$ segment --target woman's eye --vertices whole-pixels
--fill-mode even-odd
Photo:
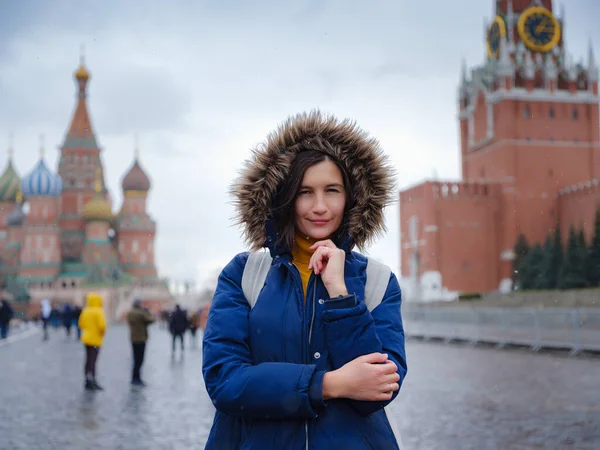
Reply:
[[[304,191],[300,191],[298,194],[298,195],[302,195],[310,193],[308,192],[310,191],[302,190]]]
[[[327,190],[327,192],[331,192],[338,193],[340,192],[339,189],[335,188],[331,188]]]

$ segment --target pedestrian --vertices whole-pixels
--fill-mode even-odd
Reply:
[[[133,303],[132,308],[127,315],[127,319],[130,330],[130,336],[133,352],[133,371],[131,381],[131,385],[142,386],[146,386],[141,377],[141,368],[143,364],[147,339],[148,339],[148,326],[155,320],[148,310],[142,308],[142,303],[140,299],[136,299]]]
[[[313,111],[290,118],[253,153],[240,177],[232,187],[239,223],[243,225],[246,239],[254,251],[266,247],[271,258],[265,283],[259,282],[260,294],[251,307],[243,276],[249,253],[239,253],[221,272],[211,305],[203,343],[203,374],[207,391],[217,410],[205,449],[259,448],[264,449],[399,449],[398,436],[384,409],[396,396],[407,372],[401,307],[401,292],[396,276],[390,272],[379,280],[372,278],[369,282],[381,287],[375,306],[365,298],[369,259],[352,249],[362,249],[385,230],[383,209],[394,199],[393,172],[378,143],[350,121],[341,121]]]
[[[67,338],[70,338],[73,318],[73,309],[70,303],[66,303],[63,307],[62,313],[61,316],[63,324],[66,334]]]
[[[85,380],[85,390],[104,390],[97,382],[96,375],[96,366],[99,352],[102,345],[106,329],[106,322],[104,312],[102,308],[103,301],[101,295],[94,292],[89,292],[86,298],[86,305],[80,315],[78,324],[82,331],[81,341],[84,345],[86,355],[84,368]]]
[[[73,326],[75,326],[77,331],[77,340],[80,340],[81,336],[81,330],[78,323],[80,315],[82,310],[80,306],[76,304],[73,309]]]
[[[14,316],[14,312],[8,300],[3,297],[0,302],[0,339],[7,339],[9,332],[10,322]]]
[[[191,314],[189,318],[189,327],[191,336],[192,348],[196,348],[197,346],[197,330],[199,326],[200,312],[199,310],[194,310]]]
[[[43,340],[49,340],[48,327],[51,318],[52,308],[51,301],[46,298],[41,300],[41,316],[43,324]]]
[[[169,329],[172,335],[172,356],[175,353],[176,341],[178,338],[180,341],[180,346],[182,354],[184,350],[184,334],[188,327],[187,315],[185,311],[181,309],[180,305],[177,304],[174,311],[172,313],[169,322]]]

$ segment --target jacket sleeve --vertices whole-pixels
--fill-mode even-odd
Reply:
[[[331,362],[336,370],[359,356],[377,352],[386,353],[390,359],[397,365],[400,378],[398,384],[401,385],[407,373],[404,332],[401,315],[401,292],[396,276],[392,273],[382,302],[370,312],[363,301],[358,301],[356,294],[351,294],[338,300],[326,301],[323,313],[326,341]],[[399,391],[395,391],[390,401],[365,401],[347,400],[361,414],[366,416],[384,407],[396,397]]]
[[[241,278],[248,254],[240,254],[234,258],[220,274],[217,287],[213,298],[203,339],[203,374],[208,394],[217,410],[235,416],[247,418],[280,419],[299,419],[316,417],[318,405],[322,405],[322,392],[323,372],[315,372],[315,366],[282,362],[265,362],[253,365],[249,340],[249,327],[248,320],[250,308],[241,288]]]
[[[106,329],[106,322],[104,313],[101,309],[97,317],[97,322],[98,330],[100,334],[100,336],[104,336]]]

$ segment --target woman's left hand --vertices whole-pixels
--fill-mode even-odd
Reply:
[[[316,276],[320,274],[323,282],[331,298],[343,295],[348,295],[344,278],[345,256],[345,251],[336,247],[334,243],[330,240],[318,241],[309,248],[315,251],[311,258],[308,268],[313,270]]]

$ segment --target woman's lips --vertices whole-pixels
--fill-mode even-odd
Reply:
[[[327,220],[310,220],[310,221],[313,225],[320,226],[326,225],[329,221]]]

